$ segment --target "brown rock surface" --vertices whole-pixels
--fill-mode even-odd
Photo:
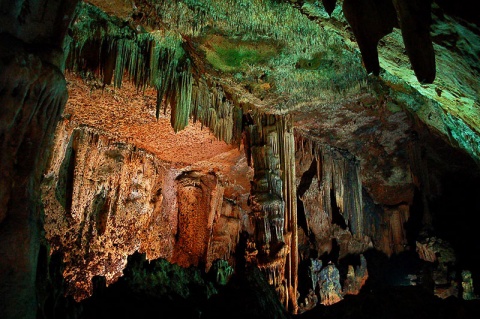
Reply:
[[[108,285],[121,277],[128,256],[137,251],[146,253],[148,259],[164,258],[185,267],[203,265],[208,269],[216,259],[226,259],[232,263],[231,254],[235,247],[245,213],[250,173],[242,151],[217,140],[196,124],[175,135],[168,120],[162,118],[157,121],[149,112],[149,91],[144,95],[137,94],[131,86],[126,85],[121,94],[107,90],[91,90],[80,80],[69,75],[71,97],[67,105],[65,119],[57,128],[54,152],[43,186],[43,197],[45,208],[45,233],[53,250],[63,252],[66,265],[64,276],[68,285],[68,293],[80,300],[90,295],[93,289],[91,280],[92,276],[105,276]],[[148,150],[138,147],[144,144],[149,146]]]

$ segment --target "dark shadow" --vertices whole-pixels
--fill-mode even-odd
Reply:
[[[306,192],[310,188],[313,179],[317,173],[317,162],[315,158],[314,158],[308,170],[303,173],[301,177],[299,185],[297,189],[297,222],[300,227],[304,230],[305,234],[309,234],[309,230],[307,224],[306,216],[303,201],[299,199],[302,198]]]
[[[322,261],[323,265],[327,265],[330,261],[331,262],[335,264],[338,264],[339,255],[340,251],[340,247],[335,237],[331,239],[332,243],[332,248],[330,252],[331,253],[326,252],[319,257]]]
[[[332,212],[332,223],[337,225],[341,227],[344,231],[347,227],[347,225],[344,218],[341,213],[336,201],[335,193],[334,188],[330,189],[330,196]]]
[[[423,227],[423,221],[424,205],[422,199],[421,191],[416,187],[414,193],[413,201],[410,207],[410,215],[408,220],[405,224],[405,228],[408,246],[412,247],[416,247],[416,242],[421,231]]]
[[[431,199],[429,202],[430,210],[435,213],[433,216],[433,227],[436,231],[437,236],[451,243],[457,256],[457,265],[460,270],[467,269],[471,271],[476,292],[480,290],[480,248],[478,236],[478,224],[473,220],[474,216],[480,214],[480,200],[478,199],[480,192],[480,179],[474,171],[468,172],[463,171],[461,172],[452,172],[444,174],[441,179],[442,191],[441,195]]]

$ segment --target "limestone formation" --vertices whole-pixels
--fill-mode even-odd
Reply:
[[[191,168],[177,169],[153,155],[125,142],[121,142],[104,132],[91,128],[75,128],[70,137],[64,127],[59,127],[56,145],[57,152],[52,160],[43,189],[45,212],[45,233],[53,251],[68,252],[64,254],[65,269],[64,274],[68,287],[67,292],[79,300],[86,298],[92,293],[92,276],[105,276],[108,285],[114,282],[121,276],[128,256],[137,251],[146,253],[148,259],[164,258],[183,267],[205,265],[207,271],[216,259],[230,259],[241,228],[239,207],[224,197],[232,192],[222,178],[208,168]]]
[[[434,265],[432,276],[434,283],[434,291],[437,296],[444,298],[446,298],[452,295],[458,297],[458,281],[456,269],[457,258],[454,250],[452,246],[448,241],[432,236],[416,242],[416,251],[421,259],[431,263]]]
[[[249,200],[252,210],[252,216],[255,222],[254,238],[255,244],[258,250],[255,255],[255,263],[265,272],[270,284],[274,286],[278,294],[283,298],[282,303],[293,313],[297,312],[297,285],[298,259],[297,254],[298,248],[296,208],[294,199],[296,198],[295,191],[294,141],[292,129],[292,119],[283,115],[265,114],[253,116],[253,123],[248,127],[246,139],[247,158],[251,159],[254,170],[251,192]]]
[[[54,317],[90,317],[84,306],[95,305],[122,275],[129,256],[146,256],[135,267],[135,295],[153,297],[156,291],[176,290],[175,306],[189,306],[189,280],[209,298],[214,286],[200,278],[211,269],[218,290],[245,293],[248,317],[286,317],[285,308],[291,313],[310,311],[324,314],[342,307],[315,307],[319,299],[324,306],[334,304],[349,294],[358,294],[367,279],[387,279],[368,270],[363,254],[369,253],[369,268],[381,273],[383,265],[408,255],[423,267],[422,274],[408,273],[413,284],[419,278],[440,297],[456,295],[461,280],[463,299],[474,299],[472,278],[478,277],[478,248],[475,228],[470,215],[478,210],[480,147],[480,116],[478,79],[480,74],[479,21],[465,0],[364,0],[352,1],[178,0],[92,0],[86,1],[0,0],[0,318],[46,318],[45,304],[65,306],[65,312],[53,313]],[[196,316],[212,317],[212,313],[201,312],[212,305],[223,306],[224,296],[205,302],[194,302]],[[453,245],[436,238],[422,238],[423,229],[445,235]],[[440,314],[446,302],[434,301],[424,304]],[[351,256],[360,256],[360,266],[344,267]],[[169,276],[189,274],[178,288]],[[342,290],[337,266],[348,271]],[[464,271],[460,280],[458,270],[471,263],[472,273]],[[69,90],[70,102],[62,115]],[[142,283],[149,280],[156,281],[153,287]],[[458,315],[472,310],[462,306]],[[83,300],[94,293],[91,303]]]
[[[462,298],[465,300],[470,300],[477,299],[477,298],[474,292],[472,275],[470,271],[466,270],[465,270],[461,272],[462,282]]]
[[[311,264],[309,268],[309,275],[311,279],[312,283],[312,288],[315,292],[315,290],[320,280],[321,279],[320,274],[322,267],[322,261],[317,259],[311,259]]]
[[[319,284],[320,286],[320,303],[324,305],[331,305],[336,303],[343,299],[342,292],[342,288],[340,282],[340,275],[338,270],[333,263],[330,263],[324,267],[320,273],[320,280]]]
[[[343,286],[343,295],[356,295],[360,293],[360,291],[365,284],[368,278],[367,261],[362,253],[360,256],[360,264],[355,268],[351,265],[348,266],[347,278],[345,280]]]

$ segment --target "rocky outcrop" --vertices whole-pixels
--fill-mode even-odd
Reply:
[[[65,267],[64,276],[68,286],[67,293],[73,295],[77,301],[87,297],[92,293],[92,276],[105,276],[107,285],[113,283],[121,276],[129,255],[137,251],[145,253],[148,260],[163,258],[182,267],[199,266],[208,270],[217,259],[223,259],[233,264],[232,252],[235,248],[242,225],[241,220],[245,212],[241,206],[242,189],[228,181],[234,176],[225,177],[222,169],[230,169],[234,165],[240,165],[243,157],[238,150],[232,150],[222,168],[218,169],[219,164],[212,163],[176,168],[152,154],[123,141],[119,141],[107,133],[88,127],[77,127],[70,136],[63,125],[57,129],[55,154],[43,185],[43,195],[45,210],[45,233],[53,251],[63,252]],[[236,174],[236,179],[247,178]]]
[[[442,298],[447,298],[451,296],[459,297],[458,292],[459,285],[456,270],[457,258],[454,249],[450,243],[440,238],[434,237],[427,237],[416,242],[416,251],[421,259],[428,262],[433,266],[432,277],[434,284],[433,288],[436,295]]]
[[[316,306],[318,301],[324,305],[332,305],[342,300],[345,295],[358,295],[368,279],[367,261],[363,254],[359,254],[360,264],[355,267],[352,265],[348,265],[348,271],[342,285],[339,271],[335,265],[330,262],[322,268],[323,262],[319,259],[311,259],[308,274],[311,280],[312,285],[307,295],[299,305],[299,312],[302,313],[312,309]]]

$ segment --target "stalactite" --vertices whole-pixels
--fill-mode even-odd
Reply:
[[[255,237],[256,241],[256,246],[259,250],[255,260],[276,290],[285,305],[291,312],[296,313],[298,307],[296,297],[297,293],[298,251],[296,207],[295,168],[295,147],[293,131],[293,122],[291,116],[264,114],[251,114],[254,123],[246,128],[247,155],[254,168],[254,179],[252,183],[250,200],[253,217],[256,221]]]
[[[90,72],[97,78],[102,77],[104,85],[109,83],[113,80],[114,87],[121,88],[125,75],[136,85],[139,91],[143,91],[146,86],[154,87],[157,91],[156,116],[159,117],[162,108],[171,107],[171,124],[176,132],[188,126],[188,121],[192,117],[194,121],[199,121],[212,130],[217,138],[228,143],[239,143],[242,135],[242,109],[230,101],[225,95],[222,88],[212,81],[207,81],[200,76],[194,77],[191,61],[183,47],[183,40],[178,34],[162,32],[138,33],[129,26],[108,16],[99,9],[84,3],[81,8],[74,30],[67,65],[68,69],[85,73]]]
[[[192,97],[191,116],[194,121],[199,121],[204,125],[211,129],[215,136],[219,139],[229,143],[239,144],[243,132],[242,122],[243,112],[241,108],[230,101],[226,96],[222,87],[217,85],[211,80],[209,84],[205,79],[201,78],[196,81],[192,88]]]
[[[364,222],[363,209],[362,190],[360,172],[360,166],[357,160],[351,155],[343,151],[330,146],[321,144],[297,134],[295,137],[296,149],[301,152],[314,157],[317,163],[316,176],[319,182],[318,186],[321,194],[321,201],[320,206],[322,210],[326,212],[331,220],[335,209],[338,209],[346,225],[354,236],[362,237],[364,234]],[[332,207],[332,203],[335,203],[337,207]]]
[[[300,169],[297,173],[301,175],[301,179],[297,185],[299,194],[298,202],[300,206],[299,210],[301,223],[300,231],[302,235],[309,238],[309,242],[314,248],[317,254],[335,263],[349,254],[361,253],[373,246],[369,231],[369,216],[364,211],[360,165],[354,156],[343,150],[326,145],[310,135],[306,137],[301,130],[295,130],[295,139],[296,159]],[[309,250],[300,250],[300,262],[305,261],[309,254]]]

